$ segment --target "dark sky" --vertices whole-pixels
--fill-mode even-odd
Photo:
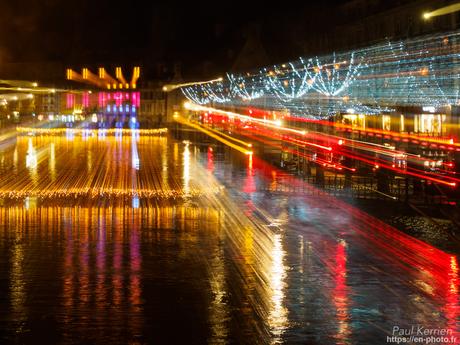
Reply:
[[[275,6],[268,3],[217,1],[210,3],[189,2],[182,4],[178,1],[148,2],[96,0],[43,0],[39,1],[25,0],[0,2],[0,62],[57,61],[72,65],[118,63],[142,63],[160,61],[179,61],[186,69],[206,61],[217,63],[233,59],[244,44],[249,27],[259,28],[261,38],[268,55],[276,62],[302,53],[302,38],[328,28],[321,19],[333,14],[338,4],[345,2],[338,0],[306,1],[298,3],[279,3]]]

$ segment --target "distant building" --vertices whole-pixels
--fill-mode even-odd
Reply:
[[[330,21],[321,32],[312,36],[305,41],[305,55],[328,53],[335,51],[341,51],[370,45],[387,39],[392,40],[406,39],[410,37],[457,29],[460,21],[460,16],[458,12],[425,20],[422,15],[428,11],[451,4],[453,1],[439,0],[350,0],[337,8],[331,16]]]
[[[162,125],[166,120],[166,98],[164,93],[162,90],[162,86],[160,82],[148,81],[140,86],[139,90],[140,92],[140,101],[139,118],[144,121],[148,121],[150,123],[154,125]]]
[[[47,119],[51,116],[52,117],[57,115],[61,113],[61,99],[62,97],[60,93],[54,92],[48,93],[42,93],[35,96],[36,101],[35,104],[35,110],[36,115]]]
[[[260,29],[257,25],[253,25],[248,28],[247,34],[247,38],[245,43],[238,55],[237,55],[232,67],[232,72],[245,72],[252,69],[256,67],[262,67],[270,64],[270,60],[261,41],[260,36]]]

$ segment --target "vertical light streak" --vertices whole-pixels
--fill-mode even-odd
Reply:
[[[132,132],[131,141],[131,145],[132,151],[131,149],[132,164],[132,168],[136,170],[140,170],[140,163],[138,151],[137,146],[137,142],[139,138],[139,135],[134,131]],[[133,188],[135,187],[134,184],[136,175],[133,172]]]
[[[13,154],[13,172],[16,173],[18,172],[18,145],[16,145]]]
[[[208,147],[207,154],[207,170],[211,173],[213,173],[214,169],[214,164],[213,149],[212,147]]]
[[[71,224],[69,225],[74,233],[78,232],[79,241],[78,280],[78,294],[79,308],[83,310],[89,308],[90,297],[91,293],[90,282],[90,262],[89,258],[90,254],[90,236],[88,226],[87,210],[80,212],[79,208],[71,208],[68,210],[69,214],[65,217],[70,220]],[[83,224],[82,228],[80,228],[80,224]],[[80,320],[84,323],[88,321]]]
[[[459,315],[460,315],[459,308],[459,274],[457,257],[453,255],[450,258],[448,274],[447,275],[447,285],[445,288],[445,301],[446,303],[443,309],[447,320],[446,328],[452,331],[452,335],[458,340],[460,336],[458,325]]]
[[[28,148],[26,156],[26,167],[30,169],[36,168],[37,166],[37,154],[36,150],[33,145],[32,138],[29,138],[28,143]]]
[[[11,303],[12,313],[17,323],[17,327],[16,332],[20,333],[24,332],[24,323],[27,319],[27,316],[25,308],[25,302],[27,298],[26,283],[24,272],[24,263],[25,259],[24,246],[22,239],[22,235],[19,230],[15,235],[15,239],[14,244],[11,250],[12,251],[11,256],[10,284]]]
[[[228,294],[227,292],[226,275],[224,255],[224,248],[217,242],[213,251],[213,255],[211,259],[209,272],[210,280],[210,285],[213,297],[211,301],[210,310],[211,336],[210,343],[225,343],[229,332],[227,324],[230,315],[226,300]],[[221,232],[219,230],[218,237],[223,240]]]
[[[284,292],[285,286],[286,268],[284,264],[285,251],[284,251],[282,243],[282,234],[273,234],[273,245],[271,253],[271,270],[270,277],[271,299],[271,307],[269,317],[269,326],[274,337],[272,343],[279,343],[288,323],[287,310],[284,304],[285,293]]]
[[[161,161],[162,171],[161,169],[162,181],[163,185],[167,187],[165,188],[170,188],[170,185],[168,179],[169,170],[168,166],[168,162],[169,146],[166,139],[162,140],[160,140],[161,154]]]
[[[55,181],[56,177],[56,161],[55,148],[55,144],[53,141],[51,144],[50,142],[50,147],[49,166],[49,170],[52,183],[53,182]]]
[[[38,164],[37,153],[32,141],[32,138],[29,138],[28,143],[28,148],[26,156],[26,167],[28,168],[31,179],[34,186],[38,183],[38,170],[37,168]]]
[[[183,188],[185,196],[188,196],[190,193],[190,153],[189,146],[187,143],[184,148],[183,155]]]
[[[74,321],[72,311],[75,305],[74,292],[79,288],[74,285],[75,266],[73,260],[74,262],[74,249],[75,243],[72,231],[72,227],[67,224],[65,224],[63,228],[65,241],[64,245],[63,272],[62,302],[64,309],[63,322],[66,327],[70,327]],[[58,209],[57,213],[58,222],[60,222],[63,216],[61,213],[61,209]],[[51,217],[53,218],[53,213],[51,213]]]
[[[112,236],[113,254],[112,267],[113,271],[112,276],[112,284],[113,288],[112,303],[116,308],[120,308],[123,296],[122,292],[123,280],[122,268],[123,258],[123,244],[122,227],[120,223],[123,218],[123,210],[116,208],[110,211],[114,213],[114,219],[112,227]]]
[[[253,167],[253,154],[249,154],[251,155],[248,155],[248,162],[246,172],[246,178],[244,184],[243,191],[246,193],[250,194],[256,191],[256,185],[254,176],[255,174]]]
[[[97,220],[96,227],[97,225],[96,243],[96,251],[95,255],[96,265],[96,307],[99,311],[103,311],[107,302],[106,283],[106,261],[107,257],[106,244],[107,237],[106,224],[106,216],[105,209],[100,209],[92,215]]]
[[[130,316],[129,320],[131,332],[134,334],[142,334],[142,317],[141,310],[142,312],[141,301],[142,288],[141,281],[141,268],[142,258],[140,248],[140,225],[139,221],[140,217],[139,214],[140,210],[135,208],[129,215],[128,219],[131,218],[130,231],[129,251],[130,259],[129,286],[129,294]]]
[[[335,260],[334,273],[335,287],[333,293],[333,299],[336,309],[336,316],[338,323],[337,333],[335,337],[338,341],[337,344],[344,345],[348,344],[349,338],[351,332],[349,322],[348,307],[349,303],[348,298],[348,291],[346,282],[347,276],[347,264],[346,243],[344,240],[340,240],[336,247]]]

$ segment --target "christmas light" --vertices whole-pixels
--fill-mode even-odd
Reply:
[[[278,66],[274,66],[273,70],[264,69],[263,72],[266,76],[266,88],[279,98],[284,102],[301,97],[314,85],[316,76],[311,74],[310,71],[312,69],[311,58],[306,64],[302,58],[299,59],[301,68],[297,68],[293,63],[288,63],[289,69],[285,71]]]
[[[392,111],[397,107],[418,106],[432,106],[437,110],[444,107],[460,104],[459,94],[460,90],[460,31],[434,35],[396,42],[385,42],[358,50],[308,58],[302,57],[294,61],[268,67],[242,74],[227,74],[226,78],[213,82],[190,85],[181,88],[184,95],[195,104],[204,105],[222,104],[228,107],[253,107],[290,112],[293,116],[320,118],[340,113],[346,113],[349,108],[360,114],[379,114]]]

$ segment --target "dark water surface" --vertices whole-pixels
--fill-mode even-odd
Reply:
[[[458,281],[458,257],[407,236],[351,206],[319,192],[308,196],[275,192],[280,186],[303,183],[256,158],[220,148],[180,143],[164,137],[112,136],[77,136],[19,137],[0,151],[0,344],[204,344],[208,343],[365,344],[385,344],[394,327],[410,327],[414,325],[446,329],[458,336],[459,318]]]

